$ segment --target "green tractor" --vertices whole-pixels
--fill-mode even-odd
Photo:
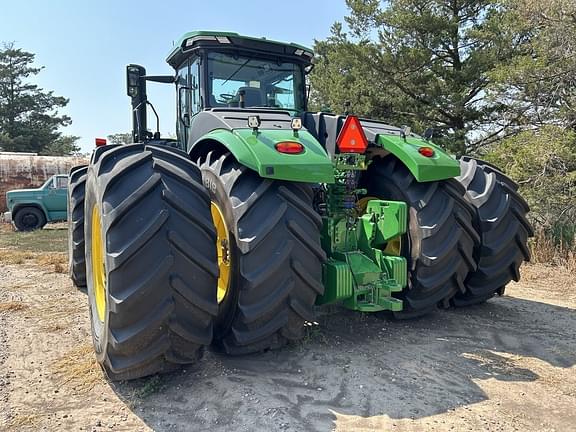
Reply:
[[[93,340],[97,358],[111,379],[131,379],[169,370],[197,360],[207,345],[229,354],[246,354],[279,347],[303,337],[306,322],[314,321],[315,305],[334,303],[362,312],[384,312],[399,318],[419,317],[441,307],[477,304],[503,292],[508,281],[519,279],[519,266],[530,257],[526,241],[533,232],[526,218],[528,206],[516,191],[518,187],[495,167],[470,157],[457,160],[426,139],[413,134],[410,130],[352,116],[308,112],[306,75],[312,68],[313,51],[299,45],[229,33],[201,31],[184,34],[166,60],[176,73],[169,76],[149,76],[141,65],[127,65],[127,92],[132,100],[134,145],[98,145],[88,166],[73,169],[70,176],[70,274],[77,285],[87,284]],[[147,129],[147,80],[175,85],[177,103],[176,140],[165,139]]]

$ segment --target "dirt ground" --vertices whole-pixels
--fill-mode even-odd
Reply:
[[[109,383],[93,360],[85,294],[74,289],[65,272],[66,257],[59,245],[65,245],[65,230],[56,228],[53,233],[44,233],[48,252],[33,252],[33,237],[27,240],[0,229],[0,430],[165,431],[446,431],[486,430],[491,431],[576,431],[576,276],[568,270],[538,265],[524,266],[522,283],[511,284],[505,296],[476,307],[443,311],[421,320],[405,322],[328,307],[319,311],[318,324],[310,326],[305,341],[279,351],[234,358],[207,352],[200,363],[172,374],[125,383]]]

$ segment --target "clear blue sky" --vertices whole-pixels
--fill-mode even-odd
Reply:
[[[94,138],[118,132],[128,132],[131,128],[129,100],[125,93],[125,64],[136,63],[145,65],[149,74],[168,74],[173,71],[164,61],[174,42],[186,31],[205,29],[232,31],[248,35],[268,38],[311,46],[314,40],[326,38],[333,21],[342,21],[347,12],[344,0],[296,0],[288,1],[256,0],[242,1],[214,0],[164,1],[102,0],[94,1],[72,0],[26,0],[16,1],[0,0],[0,42],[14,41],[18,47],[36,54],[36,64],[46,67],[34,80],[41,86],[71,100],[64,112],[71,116],[74,123],[63,132],[79,136],[82,149],[88,152],[93,146]],[[148,94],[160,114],[162,133],[173,132],[175,123],[174,92],[173,86],[150,83]]]

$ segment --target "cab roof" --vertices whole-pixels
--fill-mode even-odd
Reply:
[[[302,57],[302,61],[310,62],[313,55],[312,49],[295,43],[288,43],[262,38],[253,37],[241,35],[233,32],[207,31],[193,31],[184,34],[178,41],[167,57],[166,61],[173,67],[178,67],[189,52],[197,48],[203,47],[217,49],[235,49],[251,51],[258,51],[268,54],[274,54],[284,56],[291,56]]]

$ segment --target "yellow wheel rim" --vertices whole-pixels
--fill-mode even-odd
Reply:
[[[383,251],[385,254],[395,256],[401,256],[402,236],[397,236],[386,243],[386,245]],[[367,206],[369,201],[379,199],[379,198],[371,196],[361,198],[356,204],[356,209],[358,217],[359,216],[363,215],[366,211]]]
[[[217,300],[219,304],[223,301],[229,289],[231,269],[231,258],[229,234],[223,215],[216,203],[212,202],[211,205],[211,211],[213,222],[215,226],[217,235],[216,243],[218,255],[218,260],[219,274],[217,290]]]
[[[106,277],[104,259],[104,246],[102,241],[102,237],[100,213],[98,208],[95,204],[92,210],[91,237],[91,256],[92,274],[93,288],[95,299],[97,314],[100,321],[104,322],[106,307]]]

